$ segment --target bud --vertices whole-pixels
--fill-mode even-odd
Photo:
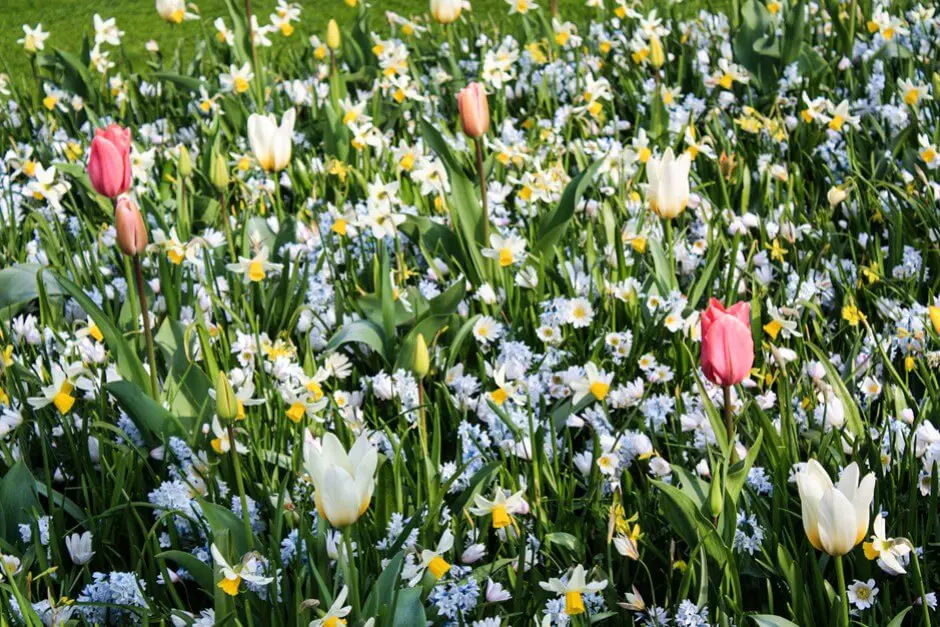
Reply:
[[[933,327],[936,333],[940,334],[940,307],[930,306],[929,309],[929,317],[931,321]]]
[[[721,514],[723,507],[723,492],[721,486],[721,480],[720,467],[719,465],[713,473],[709,496],[709,504],[712,515],[716,518]]]
[[[486,134],[490,123],[490,119],[487,96],[484,88],[478,81],[469,84],[458,93],[457,98],[458,108],[464,133],[471,138],[478,138]]]
[[[223,420],[231,421],[235,419],[238,413],[238,402],[233,389],[225,373],[220,370],[217,375],[215,384],[216,402],[216,413],[219,418]]]
[[[430,11],[433,17],[438,23],[447,24],[454,22],[459,18],[462,10],[462,4],[461,0],[430,0]]]
[[[827,197],[830,207],[834,208],[844,201],[847,197],[847,193],[841,186],[832,186],[827,193]]]
[[[193,164],[189,153],[185,145],[180,145],[179,148],[178,169],[179,173],[182,178],[188,178],[192,175],[193,169]]]
[[[341,43],[341,34],[337,23],[335,19],[331,19],[328,24],[327,28],[326,41],[328,47],[332,50],[339,50]]]
[[[658,69],[664,65],[665,61],[665,52],[661,41],[658,36],[653,36],[650,41],[650,61],[653,66]]]
[[[419,333],[417,337],[413,359],[412,369],[419,379],[423,379],[428,373],[430,366],[430,359],[427,345],[423,335]]]
[[[219,192],[224,191],[228,186],[230,182],[229,169],[224,157],[215,149],[212,154],[210,169],[210,180]]]
[[[130,197],[123,196],[118,199],[115,210],[115,227],[117,234],[117,240],[119,247],[123,253],[129,256],[135,256],[143,253],[148,243],[148,233],[141,213],[136,203]]]

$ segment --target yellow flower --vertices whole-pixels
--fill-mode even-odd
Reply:
[[[842,312],[842,318],[848,322],[850,326],[854,327],[859,325],[860,322],[864,322],[867,318],[854,304],[848,304],[843,307]]]

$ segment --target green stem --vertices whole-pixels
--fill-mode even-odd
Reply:
[[[345,548],[345,554],[342,561],[345,567],[345,573],[346,583],[350,591],[350,600],[353,610],[353,615],[358,618],[361,614],[361,608],[359,594],[358,577],[353,550],[351,526],[347,526],[342,531]]]
[[[236,449],[234,429],[229,423],[227,430],[230,448],[241,505],[243,522],[249,548],[253,548],[253,533],[251,528],[250,519],[247,501],[242,475],[240,460]]]
[[[930,610],[926,601],[926,592],[923,578],[920,567],[919,560],[915,549],[911,551],[912,558],[911,562],[913,566],[914,574],[920,599],[921,606],[923,610],[923,624],[927,627],[931,627]]]
[[[842,556],[834,556],[837,579],[837,583],[840,597],[840,625],[843,627],[848,627],[849,623],[847,588],[846,587],[842,560]]]
[[[133,260],[137,291],[140,303],[140,307],[143,318],[144,333],[150,368],[151,394],[155,401],[159,402],[159,388],[157,375],[156,362],[150,319],[150,313],[147,303],[141,266],[140,255],[134,255]]]
[[[476,139],[475,145],[477,168],[481,193],[481,202],[483,221],[483,239],[485,245],[489,245],[489,228],[488,207],[485,172],[484,168],[483,151],[482,145],[483,141],[482,137]]]
[[[729,446],[732,450],[734,447],[734,427],[731,404],[731,386],[725,385],[727,386],[723,386],[723,411],[727,436]]]

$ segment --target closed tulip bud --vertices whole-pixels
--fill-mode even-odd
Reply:
[[[874,474],[870,473],[859,481],[860,472],[857,464],[853,463],[846,467],[838,483],[834,485],[824,468],[815,460],[810,460],[805,470],[795,475],[800,496],[804,529],[810,542],[817,550],[821,550],[833,556],[845,555],[863,540],[867,533],[871,506],[876,480]]]
[[[838,186],[832,186],[827,193],[827,199],[831,207],[834,208],[844,201],[847,196],[847,192],[842,188]]]
[[[650,54],[649,58],[652,65],[658,69],[664,65],[665,61],[665,54],[663,45],[659,37],[653,36],[650,41]]]
[[[754,360],[754,348],[750,324],[750,307],[748,302],[739,302],[726,310],[717,299],[712,298],[705,312],[701,313],[701,367],[706,377],[715,385],[730,386],[741,382],[748,376]]]
[[[104,129],[96,129],[95,136],[92,142],[90,155],[87,167],[87,172],[92,185],[97,192],[113,199],[129,190],[131,183],[131,164],[130,159],[131,135],[129,129],[124,129],[115,123]]]
[[[213,151],[210,167],[210,179],[214,187],[220,192],[224,191],[229,186],[230,180],[230,175],[228,165],[224,157],[217,151]]]
[[[684,211],[688,203],[690,194],[689,175],[691,160],[688,152],[683,152],[677,159],[670,147],[660,158],[650,157],[646,164],[649,185],[648,190],[648,196],[651,208],[660,218],[670,219],[676,217]]]
[[[188,150],[184,145],[179,145],[178,168],[179,175],[183,178],[188,178],[192,175],[193,169],[193,165],[191,157]]]
[[[471,138],[478,138],[486,134],[490,123],[490,119],[487,96],[484,88],[479,82],[472,82],[459,92],[457,96],[458,108],[464,133]]]
[[[125,196],[118,199],[115,211],[115,228],[119,247],[123,253],[129,256],[135,256],[143,253],[149,242],[147,230],[141,213],[136,203],[130,198]]]
[[[424,378],[428,373],[430,366],[430,360],[428,348],[423,335],[419,333],[416,342],[413,359],[412,369],[416,376],[420,379]]]
[[[717,518],[722,512],[724,501],[724,495],[722,489],[720,478],[720,467],[717,467],[711,483],[709,495],[709,505],[712,516]]]
[[[337,23],[335,19],[331,19],[328,24],[327,28],[326,41],[328,47],[333,50],[339,50],[341,43],[341,34]]]
[[[231,421],[235,419],[238,413],[238,401],[232,386],[224,372],[219,371],[216,378],[215,384],[216,406],[216,413],[219,418],[226,421]]]
[[[319,446],[309,439],[304,444],[304,467],[314,485],[314,498],[317,509],[335,528],[343,528],[355,523],[368,508],[374,491],[378,452],[365,434],[360,436],[348,453],[334,433],[325,433]]]
[[[929,306],[929,316],[932,323],[934,329],[936,333],[940,334],[940,307],[934,306]]]
[[[430,0],[430,11],[434,19],[441,24],[448,24],[457,20],[460,16],[462,8],[462,4],[461,0]]]

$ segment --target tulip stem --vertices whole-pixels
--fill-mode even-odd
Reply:
[[[353,550],[351,526],[348,526],[342,529],[342,535],[344,542],[345,550],[340,552],[343,556],[342,563],[344,567],[346,583],[350,591],[350,601],[353,608],[354,616],[359,617],[361,613],[357,570],[355,564]]]
[[[849,623],[847,589],[845,584],[845,580],[842,560],[842,556],[834,556],[837,581],[840,597],[840,625],[843,627],[848,627]]]
[[[723,411],[727,436],[729,446],[733,451],[734,445],[734,427],[731,404],[731,386],[725,385],[723,388]]]
[[[143,322],[146,345],[150,369],[151,395],[154,400],[159,402],[159,390],[156,366],[156,360],[155,356],[149,310],[147,302],[141,265],[140,255],[134,255],[133,260],[135,279]]]
[[[483,155],[483,140],[480,136],[475,142],[477,169],[481,193],[481,201],[483,225],[483,233],[484,245],[489,245],[489,229],[488,206]]]
[[[226,427],[229,441],[230,451],[232,457],[237,486],[242,510],[242,515],[248,547],[253,549],[253,534],[251,526],[246,494],[242,477],[240,461],[237,450],[234,429],[229,423]]]
[[[911,561],[914,571],[913,573],[916,580],[917,588],[920,598],[920,602],[923,612],[923,624],[927,627],[931,627],[931,623],[929,615],[930,611],[929,607],[927,606],[925,585],[921,571],[919,561],[916,550],[911,550]]]

